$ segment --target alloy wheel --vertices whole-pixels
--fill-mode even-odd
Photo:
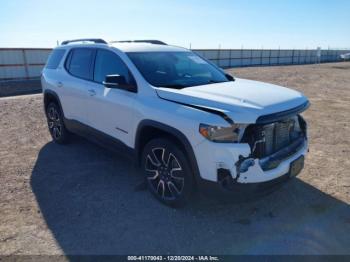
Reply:
[[[57,140],[61,137],[62,133],[62,126],[59,113],[56,108],[51,106],[52,107],[49,107],[47,115],[48,117],[48,125],[49,129],[55,140]]]
[[[181,195],[184,188],[184,180],[183,169],[179,161],[174,154],[161,147],[153,148],[149,154],[147,154],[144,168],[147,176],[147,181],[154,192],[160,197],[165,200],[172,200],[176,199]]]

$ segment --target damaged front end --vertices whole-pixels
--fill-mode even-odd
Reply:
[[[280,176],[287,177],[297,175],[301,170],[303,166],[303,160],[307,150],[307,125],[301,115],[295,115],[284,119],[272,122],[260,124],[259,123],[249,125],[245,128],[244,133],[239,143],[242,144],[248,144],[250,148],[250,154],[239,154],[237,160],[234,164],[234,168],[230,169],[223,166],[217,169],[217,181],[224,189],[232,190],[236,184],[250,184],[281,180]]]
[[[246,128],[244,136],[240,143],[248,143],[251,148],[251,157],[259,159],[259,163],[264,171],[275,168],[285,159],[293,155],[302,148],[307,137],[306,121],[299,115],[283,120],[267,124],[257,124],[251,125]]]

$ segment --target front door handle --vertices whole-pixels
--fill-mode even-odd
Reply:
[[[96,91],[93,89],[89,89],[88,91],[90,95],[91,96],[95,96],[96,95]]]

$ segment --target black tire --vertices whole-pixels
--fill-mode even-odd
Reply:
[[[50,102],[46,109],[46,114],[49,131],[54,142],[58,143],[59,144],[65,144],[68,142],[69,138],[69,133],[65,126],[64,127],[63,115],[59,107],[55,102]]]
[[[142,154],[141,164],[142,170],[145,176],[148,188],[156,198],[167,205],[174,207],[179,207],[184,206],[191,196],[194,182],[192,173],[186,157],[184,153],[170,140],[165,138],[158,138],[150,141],[145,147]]]

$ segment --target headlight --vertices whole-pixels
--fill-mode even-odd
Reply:
[[[240,140],[242,132],[244,128],[242,125],[238,124],[233,124],[232,126],[228,127],[213,126],[204,124],[200,124],[199,129],[200,134],[209,140],[215,142],[226,143],[230,143],[237,142]]]

